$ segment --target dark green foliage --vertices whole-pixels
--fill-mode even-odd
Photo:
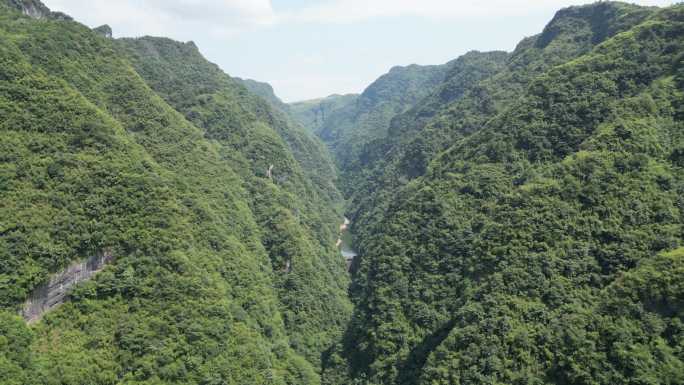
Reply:
[[[317,363],[320,354],[341,331],[349,308],[344,292],[346,286],[343,261],[334,245],[340,215],[335,210],[339,200],[332,185],[335,173],[319,144],[289,122],[285,115],[273,110],[266,102],[249,93],[239,84],[201,57],[193,45],[174,42],[168,39],[142,38],[120,42],[132,56],[135,67],[157,92],[205,132],[207,137],[222,145],[221,153],[241,175],[249,192],[251,209],[263,231],[262,240],[276,272],[275,284],[282,303],[285,325],[290,332],[293,346],[310,360]],[[302,169],[309,170],[315,184],[307,179]],[[272,178],[265,176],[272,164]]]
[[[412,65],[405,67],[395,67],[372,84],[359,96],[335,96],[327,98],[316,108],[321,109],[321,114],[325,113],[327,104],[330,99],[335,103],[325,117],[321,116],[321,123],[314,131],[331,149],[338,162],[342,175],[342,188],[348,195],[351,190],[348,186],[351,172],[357,167],[358,160],[364,157],[363,150],[365,145],[377,139],[386,137],[392,118],[408,109],[428,94],[443,81],[450,64],[435,66],[426,66]],[[307,115],[299,113],[299,118],[303,118],[306,125]],[[302,108],[295,105],[294,108]]]
[[[272,86],[270,84],[249,79],[243,79],[234,77],[233,80],[241,84],[251,92],[256,95],[270,103],[274,108],[280,110],[287,113],[290,107],[276,96]]]
[[[40,0],[6,0],[4,3],[13,8],[20,11],[24,14],[35,18],[70,19],[69,17],[61,13],[57,12],[51,12],[49,8],[44,5]]]
[[[415,103],[405,112],[396,115],[392,118],[387,136],[369,143],[364,146],[358,158],[348,164],[345,171],[348,189],[354,201],[374,199],[375,194],[368,195],[367,191],[377,182],[378,174],[383,179],[380,183],[383,189],[390,189],[424,173],[431,158],[437,153],[451,144],[450,132],[444,129],[452,126],[454,121],[443,116],[446,107],[467,100],[472,100],[476,105],[468,104],[469,112],[461,116],[464,126],[473,127],[485,121],[487,114],[493,110],[490,99],[475,87],[482,81],[501,71],[509,55],[502,52],[481,53],[472,51],[449,63],[445,80],[424,98]],[[474,94],[474,98],[464,96]],[[378,202],[372,202],[373,207]],[[364,205],[359,202],[358,206]]]
[[[395,68],[362,93],[284,105],[267,84],[231,78],[201,56],[196,45],[158,38],[111,40],[106,27],[93,31],[50,11],[37,1],[0,2],[0,382],[12,385],[141,384],[679,384],[684,383],[684,81],[684,5],[660,9],[610,2],[561,9],[540,35],[524,39],[513,53],[473,51],[443,66]],[[31,291],[67,265],[106,250],[117,257],[111,265],[70,293],[67,302],[31,326],[15,315]],[[334,149],[343,176],[359,255],[354,264],[350,296],[356,308],[351,316],[344,262],[335,246],[342,209],[335,168],[324,147],[305,130],[317,132]]]
[[[109,38],[113,37],[112,36],[113,32],[110,26],[105,24],[105,25],[100,26],[93,29],[93,31],[99,34],[104,37]]]
[[[72,21],[31,20],[0,4],[0,107],[2,139],[0,143],[0,307],[14,313],[33,288],[70,263],[108,249],[117,257],[115,263],[70,294],[70,300],[29,330],[21,321],[2,312],[0,322],[0,367],[16,384],[318,384],[318,357],[340,333],[350,308],[345,297],[346,276],[343,261],[335,248],[339,196],[333,185],[335,174],[322,145],[204,59],[192,45],[153,39],[145,41],[158,57],[132,56],[136,48],[101,36]],[[277,262],[291,258],[292,270],[285,273]],[[266,176],[269,163],[275,165],[272,179]],[[162,65],[154,71],[148,64]]]
[[[0,312],[0,373],[2,373],[2,383],[9,385],[24,385],[29,384],[30,378],[28,371],[33,365],[32,361],[31,346],[33,335],[22,319],[16,315],[4,312]]]
[[[329,117],[334,116],[337,111],[344,108],[349,105],[354,104],[359,95],[354,94],[339,95],[335,94],[324,98],[304,101],[292,103],[288,105],[288,109],[291,115],[312,133],[320,132]]]
[[[344,170],[354,178],[350,187],[355,234],[360,255],[352,285],[355,313],[343,341],[327,355],[324,374],[328,383],[399,384],[677,384],[684,381],[684,357],[682,353],[682,249],[684,233],[684,175],[679,156],[684,134],[682,122],[681,53],[684,49],[684,7],[645,8],[619,3],[602,2],[560,11],[541,35],[524,40],[511,55],[471,53],[461,58],[477,64],[462,67],[447,75],[442,85],[459,91],[443,99],[437,90],[392,121],[389,136],[366,144],[361,152],[361,166]]]

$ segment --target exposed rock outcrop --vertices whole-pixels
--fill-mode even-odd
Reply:
[[[8,0],[9,5],[19,10],[26,15],[36,19],[47,18],[51,15],[50,9],[41,2],[36,0]]]
[[[101,26],[100,26],[93,29],[93,31],[102,36],[106,38],[112,38],[113,36],[113,32],[110,26],[106,24]]]
[[[39,0],[5,0],[7,4],[19,10],[24,14],[35,19],[44,19],[69,20],[73,19],[69,16],[60,12],[53,12]]]
[[[68,292],[72,287],[80,282],[88,280],[103,269],[107,264],[112,262],[115,259],[110,251],[105,251],[84,261],[73,264],[63,271],[53,276],[47,283],[40,286],[34,290],[30,297],[24,304],[21,314],[28,323],[32,323],[40,320],[45,313],[53,309],[63,303]]]

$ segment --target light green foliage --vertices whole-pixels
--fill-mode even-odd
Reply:
[[[134,57],[124,43],[107,39],[72,21],[28,19],[0,4],[0,131],[0,189],[3,194],[0,217],[0,305],[10,314],[52,272],[105,249],[117,256],[114,264],[71,293],[69,301],[48,315],[29,332],[22,321],[1,313],[0,367],[21,384],[319,384],[318,361],[321,353],[340,333],[348,312],[344,263],[333,247],[340,218],[333,169],[322,145],[288,122],[264,102],[205,61],[193,46],[167,41],[149,41],[171,49],[190,48],[176,56]],[[214,70],[191,81],[195,66]],[[292,259],[292,271],[286,274],[278,263],[285,258]],[[274,164],[273,179],[265,177],[268,164]],[[316,162],[320,168],[303,170],[305,162]],[[167,63],[155,72],[145,65]],[[273,233],[283,226],[290,232]]]
[[[3,384],[12,385],[24,385],[29,383],[30,376],[28,372],[32,366],[32,355],[30,349],[33,335],[20,317],[16,315],[4,312],[0,312],[0,371],[3,375]]]
[[[684,5],[655,9],[610,1],[560,10],[540,35],[524,39],[512,53],[472,51],[446,65],[397,67],[360,94],[285,105],[265,83],[231,78],[203,57],[195,45],[162,38],[111,39],[50,11],[35,0],[0,2],[0,356],[0,383],[9,385],[172,384],[346,384],[682,384],[684,375]],[[117,258],[90,281],[77,285],[64,304],[31,326],[16,315],[23,301],[53,273],[107,249]],[[343,207],[336,183],[345,190],[359,257],[354,261],[351,286],[335,243]],[[334,150],[344,183],[340,183],[326,147],[309,133],[316,132]],[[19,14],[32,7],[40,11],[31,18]]]
[[[270,84],[253,80],[254,79],[244,79],[233,77],[232,79],[242,85],[252,93],[267,101],[272,106],[276,109],[284,112],[288,112],[289,106],[277,97],[273,88]]]
[[[342,330],[349,308],[344,292],[346,285],[343,260],[334,246],[340,215],[335,211],[340,199],[333,185],[335,172],[320,145],[262,99],[255,96],[202,57],[194,46],[157,38],[132,39],[124,39],[119,42],[130,55],[136,69],[162,97],[204,131],[206,136],[219,144],[221,154],[245,180],[251,208],[262,231],[262,242],[268,253],[276,275],[274,279],[283,308],[286,327],[292,338],[292,345],[317,364],[320,354]],[[272,178],[266,175],[272,164]]]
[[[392,118],[407,110],[433,90],[444,78],[449,68],[449,64],[433,66],[412,65],[404,67],[395,67],[372,84],[359,96],[335,96],[324,99],[317,107],[321,114],[328,114],[321,117],[321,122],[314,131],[330,148],[341,170],[341,188],[347,195],[351,192],[350,182],[352,175],[348,175],[367,157],[363,147],[377,139],[386,138]],[[298,116],[307,125],[307,115],[300,112]],[[295,112],[302,107],[295,106]],[[319,113],[315,107],[313,113]]]
[[[389,136],[364,146],[370,165],[350,170],[356,181],[350,189],[355,233],[361,257],[353,277],[352,295],[356,308],[345,338],[324,365],[327,383],[400,384],[678,384],[684,378],[684,359],[682,355],[681,250],[684,234],[684,174],[680,157],[683,140],[681,70],[684,47],[684,6],[675,6],[661,10],[607,2],[561,10],[541,35],[526,39],[508,57],[470,53],[477,66],[465,66],[446,77],[444,85],[463,86],[453,98],[440,99],[435,92],[392,122]],[[468,83],[464,74],[477,68],[487,68],[476,82]]]
[[[329,117],[334,116],[337,111],[344,108],[349,105],[355,103],[359,95],[353,94],[339,95],[335,94],[324,98],[304,101],[292,103],[288,105],[288,109],[291,115],[312,133],[320,132]]]

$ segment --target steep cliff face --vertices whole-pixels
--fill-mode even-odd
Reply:
[[[67,15],[60,12],[53,12],[39,0],[3,0],[10,6],[20,11],[25,15],[35,19],[44,19],[49,18],[59,20],[73,20]]]
[[[48,282],[35,288],[28,299],[24,304],[22,308],[21,314],[28,323],[33,323],[38,321],[42,318],[44,314],[54,309],[58,306],[62,304],[72,288],[79,283],[87,281],[94,277],[98,273],[108,264],[114,261],[114,257],[110,251],[105,251],[84,261],[75,263],[71,265],[66,269],[51,277]]]
[[[51,13],[50,9],[46,7],[43,3],[37,0],[8,0],[10,6],[12,6],[19,10],[24,14],[30,17],[39,19],[49,17]]]
[[[97,33],[106,38],[111,38],[113,37],[113,33],[112,29],[109,25],[105,24],[105,25],[100,26],[93,29],[93,31]]]

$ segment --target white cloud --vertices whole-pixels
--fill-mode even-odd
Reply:
[[[165,36],[182,41],[195,40],[203,52],[207,52],[210,60],[214,61],[234,75],[270,81],[286,100],[306,99],[337,92],[358,92],[392,64],[417,62],[425,64],[442,62],[470,49],[510,49],[525,34],[538,33],[556,10],[571,5],[590,3],[594,0],[311,0],[274,9],[271,0],[43,0],[50,9],[64,12],[91,27],[107,24],[112,25],[115,37],[148,35]],[[392,23],[377,23],[378,28],[395,30],[416,25],[409,21],[392,19],[400,17],[429,19],[442,30],[457,31],[446,47],[444,41],[429,45],[424,37],[419,43],[429,47],[417,47],[415,42],[407,42],[405,46],[385,44],[378,46],[376,40],[336,43],[347,38],[346,31],[358,27],[352,24],[384,20]],[[472,28],[474,23],[493,33],[469,36],[456,26],[463,24]],[[643,5],[669,5],[677,0],[628,0]],[[278,26],[268,33],[250,33],[270,26]],[[312,34],[313,39],[302,38],[302,32]],[[335,24],[343,28],[324,28],[330,24]],[[523,29],[520,23],[535,23]],[[330,52],[320,47],[332,48]],[[279,0],[281,4],[290,0]]]
[[[182,40],[191,40],[199,34],[221,37],[227,37],[246,30],[278,24],[348,24],[378,19],[404,16],[419,17],[440,20],[461,20],[495,16],[504,17],[522,16],[532,11],[550,11],[574,4],[588,3],[593,0],[377,0],[326,0],[296,9],[276,13],[270,0],[58,0],[43,0],[51,9],[64,12],[91,26],[110,24],[116,36],[162,35]],[[637,2],[646,5],[668,5],[675,0],[642,0]]]
[[[198,33],[224,37],[243,30],[273,24],[276,19],[270,0],[149,0],[145,1],[133,0],[43,0],[51,9],[73,15],[80,21],[90,26],[108,24],[113,26],[115,36],[163,35],[185,40],[196,38]]]
[[[438,20],[459,20],[490,16],[512,17],[525,15],[532,11],[554,10],[571,5],[591,3],[593,0],[491,0],[487,1],[477,0],[331,0],[279,15],[279,21],[306,23],[329,23],[342,24],[359,22],[382,18],[405,16],[421,17]],[[643,5],[670,5],[674,0],[643,0],[637,2]]]
[[[376,78],[373,76],[361,77],[357,74],[350,74],[347,76],[338,76],[322,73],[307,72],[296,76],[280,77],[270,82],[276,91],[277,95],[285,102],[293,102],[311,99],[336,93],[343,94],[360,92]]]

